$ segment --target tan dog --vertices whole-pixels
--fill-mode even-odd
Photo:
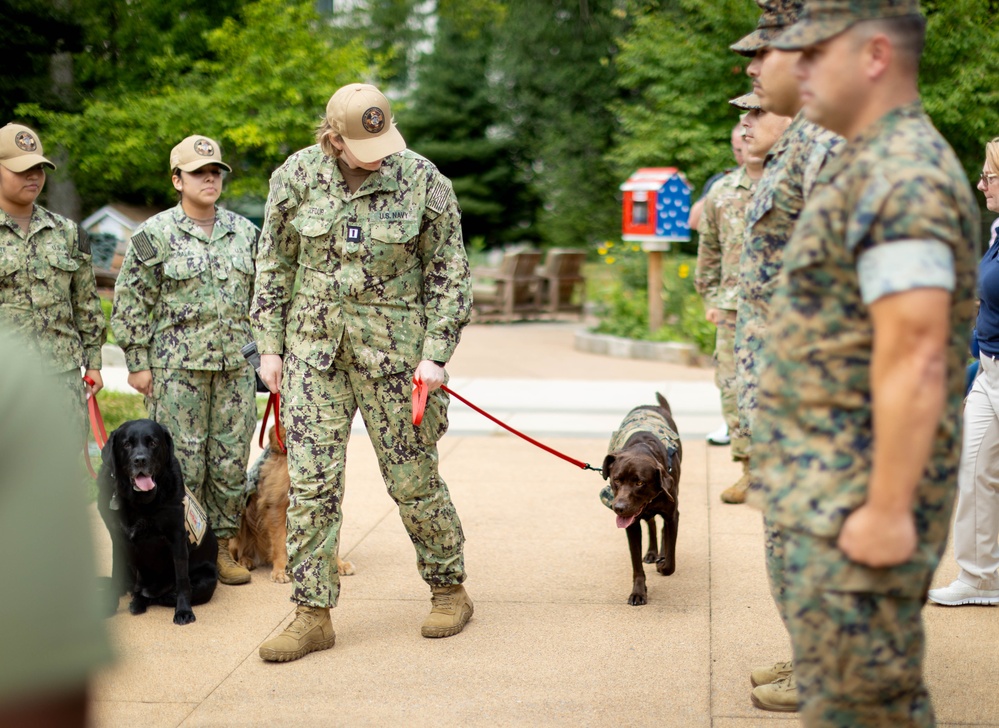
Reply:
[[[278,442],[274,426],[268,432],[270,447],[269,456],[261,467],[259,481],[256,492],[251,495],[241,521],[237,534],[229,540],[230,553],[235,560],[249,570],[266,563],[272,563],[271,580],[278,583],[287,583],[291,580],[287,574],[287,511],[289,506],[290,480],[287,456]],[[337,570],[340,575],[351,575],[356,572],[353,563],[341,560],[337,555]],[[283,441],[284,430],[282,426],[281,433]]]

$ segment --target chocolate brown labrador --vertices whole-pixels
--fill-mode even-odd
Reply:
[[[676,564],[675,550],[678,530],[678,489],[682,451],[675,423],[667,400],[657,393],[658,405],[638,406],[629,413],[611,440],[611,452],[603,459],[602,476],[609,481],[613,499],[610,506],[617,516],[617,526],[626,530],[633,571],[633,588],[627,602],[634,606],[647,604],[647,589],[643,563],[641,521],[648,522],[649,548],[644,559],[645,564],[655,562],[657,572],[666,577],[674,573]],[[655,516],[663,518],[661,545],[657,551]]]

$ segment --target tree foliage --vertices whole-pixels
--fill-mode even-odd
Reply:
[[[332,92],[342,84],[367,76],[370,57],[359,38],[354,38],[348,28],[336,26],[319,16],[310,1],[258,0],[244,6],[238,17],[227,17],[220,26],[201,35],[208,53],[185,73],[144,91],[128,90],[86,102],[80,114],[52,112],[37,106],[21,108],[22,113],[35,117],[46,131],[46,139],[65,146],[72,158],[75,178],[86,205],[93,208],[111,199],[148,204],[164,204],[173,199],[168,160],[170,148],[189,134],[201,133],[219,140],[235,173],[228,183],[228,197],[248,196],[263,200],[271,171],[291,152],[312,143],[313,131]]]

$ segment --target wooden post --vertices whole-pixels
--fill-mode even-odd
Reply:
[[[663,302],[662,298],[663,280],[663,252],[659,250],[649,250],[648,255],[648,316],[650,332],[656,332],[663,324]]]

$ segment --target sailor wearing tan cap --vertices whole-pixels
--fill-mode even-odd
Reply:
[[[25,126],[11,123],[0,129],[0,322],[36,345],[50,373],[57,378],[60,389],[66,392],[68,404],[78,413],[77,426],[81,444],[86,432],[86,393],[101,390],[101,347],[106,339],[105,322],[96,288],[88,235],[73,222],[35,204],[46,183],[45,167],[56,168],[44,155],[42,143],[36,132]],[[93,387],[82,383],[80,368],[96,383]]]
[[[747,501],[762,508],[784,548],[783,592],[778,596],[791,638],[801,717],[805,726],[933,726],[935,720],[922,669],[925,646],[921,611],[947,538],[961,453],[961,417],[969,324],[974,312],[975,254],[979,232],[977,206],[964,169],[921,107],[917,82],[926,25],[916,0],[807,0],[800,20],[772,43],[777,48],[802,51],[795,68],[806,117],[847,139],[841,151],[821,172],[784,253],[783,268],[772,298],[770,332],[763,349],[756,436],[770,445],[754,452],[754,466],[767,475],[753,484]]]
[[[354,415],[359,409],[376,452],[385,482],[416,550],[419,573],[432,590],[432,610],[421,629],[424,637],[448,637],[461,631],[472,614],[472,603],[464,589],[463,531],[447,488],[438,471],[437,442],[447,429],[447,395],[439,389],[446,379],[445,367],[469,318],[471,301],[468,265],[461,234],[459,206],[449,180],[428,160],[410,151],[395,126],[388,99],[372,85],[351,83],[333,94],[317,132],[317,144],[293,154],[272,176],[258,263],[253,321],[261,357],[261,378],[274,391],[281,390],[292,487],[288,519],[288,549],[296,616],[283,633],[259,647],[263,660],[286,662],[335,644],[330,612],[340,596],[337,565],[346,448]],[[413,379],[422,380],[431,389],[422,425],[411,422]]]
[[[125,353],[131,387],[146,395],[149,416],[171,431],[186,484],[207,510],[211,527],[219,539],[219,578],[225,585],[249,582],[250,572],[231,558],[227,541],[237,530],[251,440],[256,420],[254,373],[239,350],[252,339],[249,318],[254,271],[254,252],[259,229],[246,219],[217,205],[225,174],[232,170],[222,159],[220,145],[209,137],[193,134],[172,148],[169,161],[172,183],[180,198],[178,205],[147,220],[133,233],[116,285],[111,328]]]

